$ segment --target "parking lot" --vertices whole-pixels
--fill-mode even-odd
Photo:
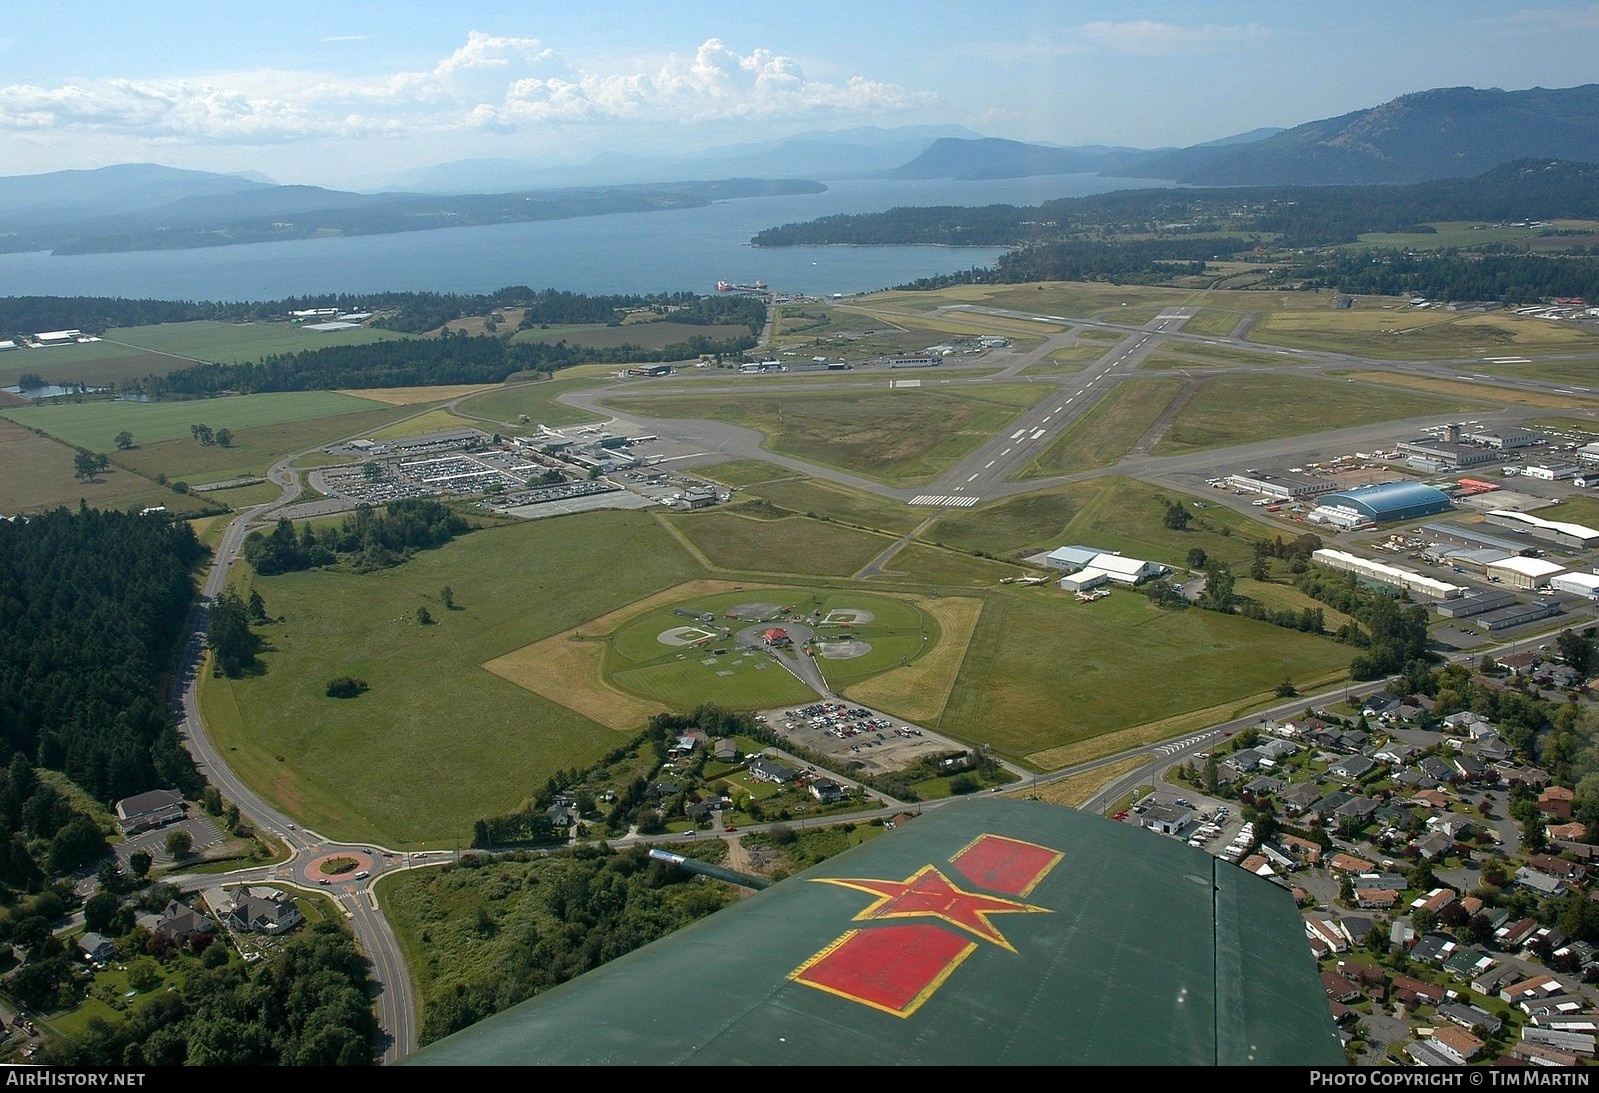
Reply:
[[[760,715],[770,727],[795,746],[824,756],[828,766],[842,773],[871,775],[902,770],[927,756],[966,748],[924,731],[920,727],[852,703],[834,700],[801,707],[769,710]]]

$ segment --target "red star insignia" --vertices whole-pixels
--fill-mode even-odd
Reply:
[[[1011,913],[1050,913],[1051,909],[1000,897],[966,891],[958,887],[935,866],[927,865],[904,881],[863,878],[817,878],[817,883],[828,883],[863,891],[879,898],[853,918],[857,921],[923,917],[935,918],[1013,952],[1014,948],[989,920],[991,915]]]

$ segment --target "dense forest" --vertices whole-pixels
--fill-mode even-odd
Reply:
[[[270,534],[252,530],[243,543],[241,555],[258,574],[265,576],[346,562],[360,573],[395,566],[418,550],[439,547],[472,529],[468,521],[441,502],[425,499],[399,499],[378,509],[362,503],[335,528],[318,531],[307,522],[297,534],[292,521],[281,517]]]
[[[150,789],[175,787],[189,794],[198,793],[202,782],[177,737],[161,685],[171,667],[195,599],[192,571],[204,553],[189,525],[159,517],[79,508],[76,512],[63,509],[0,524],[0,762],[21,754],[42,768],[59,771],[103,803]]]

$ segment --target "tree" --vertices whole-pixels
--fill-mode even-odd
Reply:
[[[1290,677],[1285,677],[1283,681],[1278,685],[1275,692],[1278,697],[1293,697],[1298,695],[1299,691]]]
[[[87,930],[104,934],[108,932],[120,906],[119,898],[110,892],[102,890],[91,896],[84,905],[84,922]]]
[[[224,427],[216,431],[214,438],[216,443],[223,448],[230,448],[233,438],[230,430]]]
[[[118,433],[114,439],[115,446],[120,450],[125,451],[133,447],[133,436],[130,431],[125,430]]]
[[[145,850],[136,850],[129,857],[129,866],[132,873],[135,878],[142,880],[147,876],[153,863],[153,856]]]
[[[1207,563],[1208,557],[1207,553],[1203,548],[1195,547],[1189,550],[1187,554],[1187,564],[1190,569],[1201,570],[1205,568]]]
[[[212,429],[206,425],[202,423],[191,425],[191,435],[203,446],[209,446],[214,443],[215,435]]]
[[[264,600],[258,590],[252,589],[248,601],[248,613],[250,621],[257,624],[265,623],[268,619],[267,612],[264,604]]]
[[[99,469],[99,464],[94,454],[84,449],[79,449],[75,455],[74,459],[75,477],[80,480],[93,481]]]
[[[425,606],[421,606],[417,608],[416,616],[418,624],[424,626],[431,625],[433,621],[431,614]]]
[[[1179,502],[1168,502],[1163,519],[1163,523],[1166,528],[1179,531],[1186,530],[1192,518],[1186,508]]]
[[[165,850],[174,860],[188,856],[192,850],[192,838],[188,832],[180,828],[169,833],[165,841]]]
[[[453,609],[455,606],[452,587],[447,585],[441,589],[440,596],[440,601],[446,609]]]

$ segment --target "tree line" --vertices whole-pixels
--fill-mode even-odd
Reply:
[[[188,793],[198,793],[202,782],[177,736],[162,688],[186,634],[186,620],[196,598],[192,572],[204,553],[189,525],[159,516],[95,510],[82,506],[0,523],[0,763],[21,754],[40,767],[60,772],[104,803],[147,790],[174,787]]]
[[[281,517],[270,533],[252,531],[241,546],[242,555],[257,573],[266,576],[347,562],[359,572],[394,567],[418,550],[436,548],[473,529],[471,524],[447,505],[435,500],[410,498],[391,501],[380,509],[363,502],[335,528],[318,530],[306,522],[297,533],[291,520]]]

